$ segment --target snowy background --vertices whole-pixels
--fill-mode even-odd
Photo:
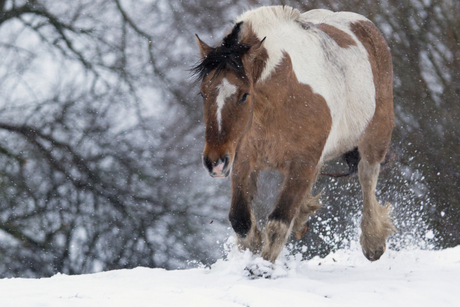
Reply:
[[[0,0],[0,197],[0,306],[109,305],[146,305],[156,300],[166,306],[196,302],[197,306],[233,305],[256,306],[265,302],[310,302],[327,306],[391,303],[395,305],[454,305],[453,295],[460,285],[453,277],[459,273],[460,217],[460,149],[460,47],[460,2],[447,0],[376,1],[372,0],[235,1],[231,0],[210,1],[48,0]],[[259,261],[225,246],[233,234],[227,219],[229,204],[229,181],[212,180],[203,170],[200,161],[204,132],[201,105],[196,84],[191,81],[189,70],[198,60],[195,32],[208,44],[217,44],[235,17],[249,7],[283,3],[305,11],[315,7],[358,12],[373,20],[386,37],[393,54],[396,127],[393,135],[390,165],[381,171],[377,199],[392,203],[394,222],[398,232],[389,239],[387,252],[379,262],[369,263],[362,255],[356,243],[362,201],[358,178],[338,179],[320,178],[315,189],[321,196],[322,209],[311,221],[311,230],[299,241],[290,241],[272,279],[251,279],[245,275],[244,266]],[[279,174],[268,172],[262,175],[259,195],[255,202],[258,218],[263,222],[275,199],[280,180]],[[346,170],[342,162],[334,161],[327,166],[329,173]]]

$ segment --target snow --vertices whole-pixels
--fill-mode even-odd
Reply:
[[[398,251],[388,250],[380,260],[372,263],[366,260],[355,242],[352,247],[335,252],[324,258],[316,257],[308,261],[301,261],[299,257],[283,254],[272,268],[271,278],[252,278],[245,268],[249,267],[262,269],[270,266],[270,264],[245,252],[240,252],[233,248],[225,260],[221,259],[209,268],[202,267],[184,270],[175,270],[153,269],[140,267],[129,270],[119,270],[85,275],[71,276],[59,274],[50,278],[34,279],[13,278],[0,280],[0,305],[4,307],[19,306],[201,306],[314,306],[458,306],[458,292],[460,288],[460,246],[439,251],[415,249]]]

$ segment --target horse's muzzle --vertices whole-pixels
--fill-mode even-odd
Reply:
[[[208,156],[204,155],[203,156],[203,164],[204,166],[208,171],[211,176],[215,178],[222,178],[227,177],[230,173],[231,169],[230,162],[230,157],[227,153],[225,155],[221,157],[216,161],[212,161]]]

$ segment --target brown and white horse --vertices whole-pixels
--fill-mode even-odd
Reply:
[[[200,91],[204,99],[205,145],[203,156],[203,164],[213,178],[225,177],[231,174],[232,196],[229,217],[240,247],[262,255],[264,259],[275,262],[292,231],[299,238],[306,232],[308,218],[320,207],[311,195],[312,187],[322,163],[348,152],[359,152],[358,172],[363,194],[363,209],[361,243],[364,254],[371,261],[379,259],[386,249],[386,239],[394,230],[389,215],[389,205],[383,206],[376,200],[375,191],[380,165],[386,154],[394,124],[392,82],[392,62],[389,49],[381,34],[371,21],[360,15],[347,12],[336,13],[325,10],[313,10],[303,13],[286,6],[260,8],[246,12],[236,20],[234,26],[218,47],[210,47],[197,37],[202,59],[194,70],[201,82]],[[275,206],[270,215],[263,231],[258,229],[251,204],[255,194],[258,174],[265,169],[276,169],[284,173],[284,182]]]

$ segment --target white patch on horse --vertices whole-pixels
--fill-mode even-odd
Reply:
[[[224,105],[227,98],[228,98],[236,92],[237,88],[236,86],[232,84],[225,78],[224,77],[221,84],[217,86],[218,92],[217,99],[216,97],[217,109],[217,113],[216,113],[219,131],[220,132],[222,128],[221,129],[222,123],[222,109]]]
[[[376,104],[372,70],[368,58],[367,51],[349,28],[351,22],[368,19],[355,13],[342,12],[336,13],[326,10],[312,10],[301,14],[298,10],[287,7],[277,7],[265,7],[247,12],[236,20],[250,23],[255,33],[260,40],[266,37],[264,44],[268,54],[268,59],[259,81],[268,80],[283,58],[285,53],[289,54],[292,62],[294,72],[299,82],[310,85],[314,93],[320,94],[326,101],[332,117],[332,127],[320,161],[325,161],[335,157],[339,153],[351,149],[356,146],[359,138],[374,114]],[[357,44],[343,49],[337,43],[314,25],[324,23],[335,27],[348,34]],[[301,24],[312,24],[308,29],[303,28]]]

